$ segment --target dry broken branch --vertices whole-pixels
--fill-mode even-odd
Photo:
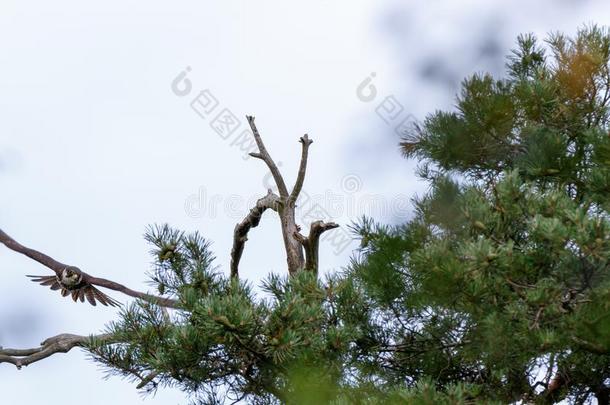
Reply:
[[[260,222],[263,213],[268,209],[272,209],[277,212],[279,210],[280,198],[270,190],[268,190],[268,194],[257,201],[255,207],[251,209],[249,213],[244,220],[235,226],[234,233],[233,247],[231,253],[231,263],[230,267],[231,271],[231,277],[238,277],[238,266],[247,240],[247,236],[250,229],[258,226]]]
[[[12,349],[0,347],[0,363],[10,363],[15,365],[18,369],[51,356],[57,353],[66,353],[75,347],[83,347],[93,340],[102,341],[106,341],[110,340],[112,335],[106,334],[91,336],[86,336],[70,334],[60,334],[47,339],[41,343],[40,347],[28,349]]]

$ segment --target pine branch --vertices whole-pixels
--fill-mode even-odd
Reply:
[[[83,282],[90,284],[95,285],[117,291],[129,296],[149,301],[161,306],[173,308],[178,308],[178,301],[153,295],[148,294],[131,289],[123,285],[107,279],[94,277],[86,273],[74,266],[67,265],[57,261],[49,256],[36,250],[23,246],[0,229],[0,242],[13,251],[20,253],[42,264],[52,270],[59,276],[65,268],[70,268],[79,273],[83,276]]]
[[[105,334],[90,336],[86,336],[70,334],[60,334],[44,340],[39,347],[27,349],[12,349],[0,347],[0,363],[10,363],[15,365],[18,369],[51,356],[57,353],[66,353],[75,347],[84,347],[93,340],[102,341],[110,341],[112,334]]]
[[[260,222],[262,215],[267,209],[271,209],[277,212],[279,210],[280,198],[270,190],[268,190],[268,194],[264,197],[260,198],[243,221],[239,223],[235,226],[234,234],[233,247],[231,253],[231,263],[230,267],[231,271],[231,277],[238,277],[238,269],[240,260],[247,240],[247,236],[250,229],[258,226]]]

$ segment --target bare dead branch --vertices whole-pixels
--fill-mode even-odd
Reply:
[[[313,142],[306,133],[299,141],[302,145],[302,153],[299,170],[297,175],[297,179],[293,188],[291,192],[289,200],[289,204],[294,204],[298,197],[302,189],[305,177],[308,158],[308,151],[309,147]]]
[[[66,353],[75,347],[84,347],[93,339],[99,341],[107,341],[111,339],[112,334],[104,334],[92,336],[86,336],[70,334],[60,334],[47,339],[41,343],[40,347],[28,349],[12,349],[0,347],[0,363],[10,363],[15,365],[18,369],[51,356],[57,353]]]
[[[110,280],[94,277],[84,272],[75,266],[67,265],[57,261],[49,256],[36,250],[23,246],[0,229],[0,242],[13,251],[20,253],[42,264],[55,272],[56,275],[60,275],[64,269],[69,268],[83,275],[83,282],[91,285],[95,285],[117,291],[129,296],[149,301],[161,306],[173,308],[177,308],[179,303],[175,300],[148,294],[133,290],[123,285]]]
[[[267,209],[271,209],[277,212],[279,209],[280,201],[280,197],[275,194],[270,190],[268,190],[268,194],[264,197],[260,198],[243,221],[235,225],[233,245],[231,253],[231,263],[230,267],[231,271],[231,277],[238,277],[238,269],[240,260],[247,240],[247,236],[250,229],[258,226],[260,222],[262,215]]]
[[[313,272],[316,274],[318,273],[319,259],[319,241],[320,237],[324,232],[338,227],[339,225],[333,222],[326,223],[323,221],[319,220],[312,223],[310,227],[310,232],[308,237],[305,237],[296,231],[295,238],[303,245],[305,252],[305,269]]]
[[[250,153],[250,156],[263,160],[266,164],[270,171],[278,188],[279,193],[282,198],[288,198],[288,192],[283,178],[277,166],[266,149],[261,137],[255,124],[255,117],[251,116],[246,116],[248,122],[252,131],[260,153]]]

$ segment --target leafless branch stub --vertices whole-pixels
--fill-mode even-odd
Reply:
[[[326,223],[321,220],[313,222],[310,226],[310,231],[308,237],[305,237],[298,232],[295,236],[303,246],[305,251],[305,269],[316,274],[318,273],[319,259],[319,246],[320,236],[327,231],[339,227],[339,225],[333,222]]]

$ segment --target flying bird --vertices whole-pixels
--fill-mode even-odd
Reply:
[[[119,302],[113,299],[96,288],[86,279],[80,269],[74,266],[68,266],[54,276],[44,276],[28,275],[33,281],[39,283],[44,286],[50,286],[51,290],[59,290],[63,297],[70,295],[75,302],[80,299],[81,303],[86,299],[91,305],[96,306],[96,300],[105,306],[120,306]]]

